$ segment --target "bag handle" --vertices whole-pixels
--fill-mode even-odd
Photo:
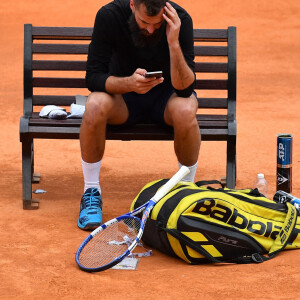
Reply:
[[[225,187],[224,183],[223,185],[221,181],[215,180],[204,180],[202,181],[198,181],[194,183],[199,187],[205,185],[214,184],[218,184],[223,188]]]

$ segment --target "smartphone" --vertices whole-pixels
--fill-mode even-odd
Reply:
[[[162,77],[163,73],[162,71],[155,71],[153,72],[146,72],[145,77],[147,78],[154,77],[158,78]]]

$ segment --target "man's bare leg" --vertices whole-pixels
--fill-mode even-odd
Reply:
[[[198,107],[196,96],[192,95],[188,98],[179,97],[174,93],[170,98],[166,106],[164,116],[166,123],[174,128],[174,145],[175,153],[180,164],[190,167],[194,166],[193,167],[194,173],[187,177],[193,181],[194,179],[195,173],[197,165],[201,141],[201,137],[199,127],[196,118],[196,114]]]
[[[82,160],[82,164],[84,179],[84,194],[81,200],[80,213],[78,221],[78,227],[82,229],[93,229],[102,224],[102,203],[101,190],[99,182],[99,176],[102,158],[104,153],[106,136],[106,124],[122,124],[127,120],[129,113],[126,105],[121,95],[111,95],[102,92],[90,94],[87,101],[80,132],[80,141]]]
[[[129,113],[126,105],[121,95],[111,95],[101,92],[96,92],[89,95],[86,105],[85,111],[82,122],[80,132],[80,142],[82,159],[86,162],[91,163],[97,162],[101,160],[104,154],[106,135],[106,124],[123,124],[127,120]]]

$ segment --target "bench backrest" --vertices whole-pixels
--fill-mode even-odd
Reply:
[[[68,106],[75,102],[75,94],[88,95],[85,82],[85,71],[87,54],[93,28],[71,27],[34,27],[30,24],[25,24],[24,49],[24,116],[30,116],[33,111],[39,111],[40,107],[51,104],[62,106]],[[228,119],[235,120],[236,114],[236,27],[228,27],[228,29],[194,29],[196,72],[197,77],[196,88],[198,97],[199,108],[212,109],[227,109]]]

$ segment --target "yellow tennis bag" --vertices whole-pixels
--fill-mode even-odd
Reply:
[[[196,183],[180,182],[165,196],[155,205],[147,222],[142,240],[148,245],[169,255],[178,257],[191,264],[197,264],[211,262],[249,263],[259,263],[270,259],[283,249],[295,249],[300,247],[300,217],[295,207],[289,203],[284,204],[276,203],[260,194],[257,189],[249,189],[239,190],[223,188],[217,189],[201,185],[214,182],[200,182]],[[147,202],[168,179],[164,179],[148,183],[137,196],[131,206],[131,211]]]

